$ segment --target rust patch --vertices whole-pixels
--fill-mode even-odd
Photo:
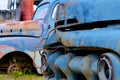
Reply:
[[[18,29],[20,27],[21,29],[21,27],[25,29],[26,30],[32,29],[36,29],[35,25],[36,26],[39,25],[39,21],[22,21],[20,22],[8,23],[7,22],[6,27],[10,27],[11,29],[11,27],[15,29]]]
[[[1,35],[11,35],[12,33],[10,32],[15,32],[13,33],[19,34],[19,32],[23,32],[21,33],[27,35],[30,34],[29,31],[34,30],[31,32],[35,32],[33,33],[38,34],[38,31],[40,31],[39,28],[40,22],[38,21],[23,21],[19,22],[15,22],[7,23],[0,24]]]
[[[15,51],[16,49],[12,47],[5,45],[0,45],[0,58],[1,58],[6,54],[12,51]]]
[[[69,7],[70,6],[75,4],[75,1],[73,1],[69,3]]]
[[[63,4],[58,7],[58,11],[59,11],[56,16],[56,19],[59,19],[60,17],[61,16],[66,17],[66,8],[67,4],[65,3]]]
[[[78,5],[80,5],[80,1],[78,1]]]
[[[1,59],[4,55],[4,54],[0,52],[0,57]]]

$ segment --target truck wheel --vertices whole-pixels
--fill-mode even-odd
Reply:
[[[100,80],[120,80],[120,60],[119,56],[116,55],[111,53],[106,53],[102,55],[101,55],[98,61],[98,76]]]
[[[7,74],[12,74],[16,72],[20,72],[21,70],[17,64],[12,64],[8,67],[7,72]]]

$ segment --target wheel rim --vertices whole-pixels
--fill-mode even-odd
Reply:
[[[112,78],[113,71],[113,67],[110,60],[107,56],[103,56],[99,59],[98,64],[98,75],[100,79],[101,80],[111,80]]]
[[[12,64],[8,67],[7,72],[7,74],[11,74],[17,72],[22,70],[16,65],[18,64]]]

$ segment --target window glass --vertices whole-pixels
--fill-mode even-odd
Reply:
[[[59,4],[57,4],[54,9],[52,15],[53,20],[55,17],[56,19],[56,15]]]
[[[37,9],[33,18],[33,20],[44,19],[47,13],[49,6],[49,4],[46,4],[42,5],[38,8]]]

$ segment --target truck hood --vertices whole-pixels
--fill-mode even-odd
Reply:
[[[85,47],[96,47],[94,48],[98,47],[101,48],[110,49],[115,51],[119,53],[120,53],[120,26],[118,25],[111,25],[111,27],[102,28],[98,28],[89,30],[84,30],[68,31],[59,31],[58,29],[57,33],[61,40],[59,41],[62,42],[65,46],[70,47],[74,47],[72,46],[77,47],[82,47],[80,48]]]

